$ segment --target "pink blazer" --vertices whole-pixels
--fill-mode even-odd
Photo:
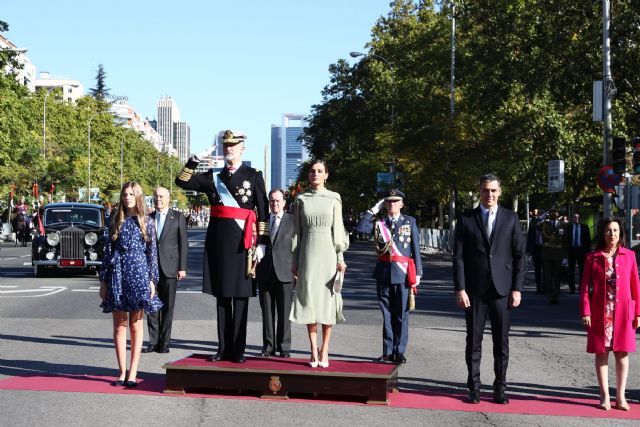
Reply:
[[[633,320],[636,316],[640,316],[640,283],[636,261],[634,252],[621,246],[615,259],[616,279],[616,297],[613,338],[613,351],[628,352],[636,352],[636,332],[632,325]],[[604,341],[604,326],[606,291],[605,274],[605,265],[606,259],[604,253],[598,250],[587,254],[580,290],[580,310],[581,316],[591,316],[591,326],[587,331],[587,353],[601,353],[605,352]],[[592,297],[589,296],[589,287],[593,288]]]

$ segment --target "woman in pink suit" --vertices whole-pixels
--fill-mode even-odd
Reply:
[[[600,390],[600,408],[607,410],[611,409],[608,382],[608,360],[610,351],[614,351],[616,371],[616,408],[628,412],[629,406],[625,397],[625,391],[629,365],[628,352],[636,351],[636,329],[640,321],[640,283],[634,251],[624,248],[625,242],[624,230],[620,219],[607,218],[600,221],[597,232],[596,250],[587,255],[580,291],[580,310],[583,324],[587,330],[587,352],[595,354],[596,371]]]

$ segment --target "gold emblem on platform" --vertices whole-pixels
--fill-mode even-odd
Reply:
[[[269,390],[275,394],[279,392],[282,388],[282,384],[280,380],[279,376],[271,376],[271,378],[269,384]]]

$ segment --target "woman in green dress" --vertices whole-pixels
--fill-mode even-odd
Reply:
[[[333,325],[345,321],[342,312],[342,298],[340,293],[334,291],[333,285],[337,271],[344,272],[347,266],[344,262],[343,253],[348,249],[349,241],[342,221],[342,205],[340,195],[325,188],[325,184],[328,177],[328,168],[323,160],[315,160],[311,165],[308,177],[311,187],[296,199],[294,211],[297,242],[292,264],[292,271],[297,280],[295,297],[292,306],[290,320],[295,323],[306,324],[311,348],[310,366],[314,368],[318,366],[325,368],[329,366],[329,344]],[[322,346],[318,351],[317,340],[317,323],[322,324]]]

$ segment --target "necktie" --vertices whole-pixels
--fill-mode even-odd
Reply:
[[[279,227],[280,219],[277,215],[272,215],[272,218],[270,228],[270,234],[272,242],[273,242],[277,233]]]
[[[395,218],[391,218],[390,221],[390,226],[392,233],[395,230],[397,221]]]
[[[492,237],[491,236],[493,224],[492,218],[493,212],[494,211],[488,210],[486,216],[486,221],[485,226],[488,239],[489,238]]]
[[[159,211],[157,229],[157,234],[159,238],[161,236],[164,224],[165,214],[160,212]]]

